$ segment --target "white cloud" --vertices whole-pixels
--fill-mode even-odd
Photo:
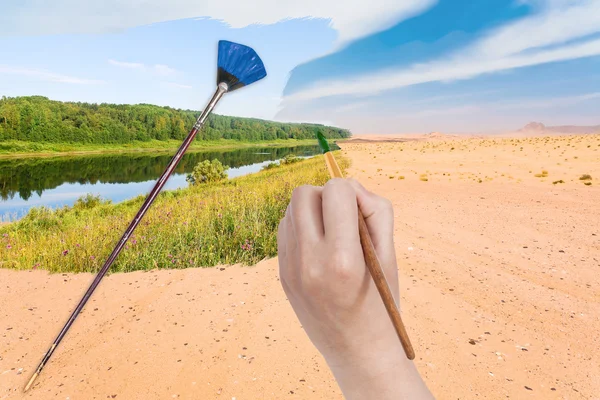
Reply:
[[[507,103],[493,104],[494,108],[501,109],[529,109],[548,108],[563,107],[573,105],[592,100],[600,99],[600,92],[594,92],[580,95],[558,97],[550,99],[546,98],[530,100],[514,101]]]
[[[241,0],[224,2],[219,0],[173,0],[169,1],[159,0],[107,0],[100,2],[77,0],[55,0],[51,2],[37,0],[23,3],[4,10],[0,20],[0,34],[27,34],[101,33],[117,31],[136,26],[185,18],[204,17],[222,21],[234,28],[241,28],[254,24],[273,24],[284,20],[296,18],[311,18],[330,19],[332,28],[339,32],[339,41],[345,42],[392,26],[399,21],[413,15],[434,4],[436,0],[259,0]]]
[[[176,73],[177,71],[169,66],[160,64],[157,64],[153,66],[153,71],[157,74],[165,76],[172,75]]]
[[[453,55],[442,60],[436,60],[428,63],[396,68],[370,73],[340,81],[323,81],[315,82],[309,87],[287,97],[285,103],[339,95],[366,96],[392,89],[428,82],[468,79],[479,75],[547,63],[600,55],[600,39],[584,39],[589,35],[600,31],[600,0],[592,0],[581,2],[574,6],[565,7],[561,1],[545,1],[546,6],[561,3],[561,8],[546,8],[541,13],[507,25],[491,33],[468,48],[460,50]],[[578,39],[575,43],[568,43]]]
[[[87,85],[100,84],[106,83],[104,81],[80,78],[71,76],[54,73],[46,70],[38,69],[25,68],[5,66],[0,65],[0,74],[15,75],[30,77],[44,81],[61,83]]]
[[[364,108],[369,107],[372,105],[372,101],[361,101],[353,103],[345,104],[335,108],[333,111],[337,113],[344,113],[352,111],[359,110]]]
[[[476,115],[481,112],[497,112],[501,110],[520,109],[518,110],[531,109],[542,109],[549,108],[564,107],[581,103],[588,101],[600,99],[600,92],[594,92],[585,94],[550,98],[527,98],[513,99],[509,101],[491,102],[481,102],[461,105],[454,107],[441,107],[425,109],[402,114],[394,114],[394,118],[399,120],[414,119],[423,119],[434,116]]]
[[[481,41],[474,47],[473,52],[489,57],[499,57],[511,55],[527,50],[552,45],[563,44],[571,40],[595,33],[600,31],[600,0],[585,0],[578,2],[574,5],[562,1],[560,6],[555,6],[556,1],[548,3],[549,8],[539,14],[507,25],[492,33]]]
[[[131,69],[145,69],[145,68],[144,64],[140,63],[127,62],[117,61],[109,58],[108,62],[112,65],[114,65],[120,67]]]
[[[150,65],[146,65],[142,63],[118,61],[113,59],[109,59],[108,62],[112,65],[123,68],[136,70],[148,72],[158,75],[165,76],[175,75],[178,71],[166,65],[160,64]]]

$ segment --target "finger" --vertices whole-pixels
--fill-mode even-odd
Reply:
[[[322,209],[322,201],[321,197],[322,189],[314,186],[304,185],[293,190],[291,202],[291,219],[299,246],[304,247],[313,248],[315,243],[320,242],[324,235]]]
[[[297,251],[298,243],[291,219],[292,211],[293,208],[290,202],[290,210],[287,217],[284,218],[285,224],[286,239],[285,246],[286,259],[285,272],[284,276],[288,284],[294,286],[298,280],[299,274],[297,262]]]
[[[365,219],[370,236],[376,251],[381,262],[388,265],[391,263],[396,264],[394,244],[393,236],[394,232],[394,221],[393,208],[390,201],[367,190],[364,186],[354,179],[348,179],[349,184],[355,189],[358,205]]]
[[[287,217],[284,217],[280,222],[278,228],[277,240],[278,252],[278,258],[279,274],[280,282],[283,282],[289,274],[289,260],[287,256]]]
[[[280,261],[285,260],[287,256],[286,251],[286,222],[284,216],[281,220],[278,226],[277,239],[277,245],[278,257]]]
[[[327,241],[348,246],[353,246],[359,241],[356,192],[350,184],[344,179],[339,178],[335,178],[328,181],[322,191],[322,200],[323,218],[325,237]]]

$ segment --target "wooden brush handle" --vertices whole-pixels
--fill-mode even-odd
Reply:
[[[405,352],[408,359],[413,360],[415,357],[415,353],[402,320],[399,310],[395,301],[376,253],[363,215],[359,207],[358,214],[359,233],[366,264],[377,288]],[[343,178],[342,173],[331,151],[324,154],[329,173],[332,178]]]

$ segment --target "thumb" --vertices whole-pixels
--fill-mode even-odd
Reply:
[[[369,231],[373,244],[382,264],[386,266],[395,266],[396,264],[393,235],[394,229],[394,223],[393,208],[390,201],[369,191],[356,180],[350,178],[348,181],[356,191],[358,205],[363,215]]]

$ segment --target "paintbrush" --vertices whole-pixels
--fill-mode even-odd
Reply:
[[[367,267],[379,292],[386,309],[402,345],[408,359],[413,360],[415,357],[415,353],[402,320],[401,316],[378,258],[363,215],[359,207],[358,212],[358,223],[360,240]],[[323,152],[329,174],[331,178],[343,178],[343,175],[330,149],[327,141],[324,135],[318,130],[317,135],[319,144]]]
[[[25,392],[30,388],[58,346],[113,263],[125,245],[127,241],[166,183],[184,154],[216,105],[225,94],[251,84],[265,77],[266,71],[263,62],[252,48],[233,42],[222,40],[218,42],[217,75],[217,88],[210,101],[200,115],[189,133],[146,198],[143,204],[87,290],[62,329],[42,359],[34,373],[24,389]]]

